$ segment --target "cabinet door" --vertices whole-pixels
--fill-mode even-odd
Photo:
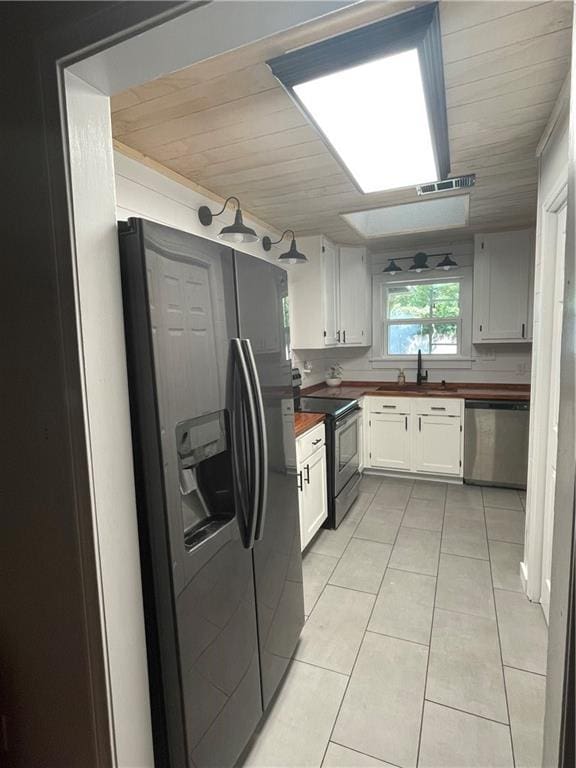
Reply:
[[[325,448],[323,447],[299,465],[298,469],[302,474],[298,477],[302,488],[300,495],[301,548],[304,549],[327,518],[327,491],[326,458]]]
[[[474,269],[474,318],[473,341],[516,341],[529,340],[531,333],[528,327],[529,315],[529,290],[531,279],[533,252],[533,242],[531,230],[497,233],[478,236],[476,242]]]
[[[339,276],[338,269],[338,253],[336,247],[327,240],[323,240],[322,249],[322,301],[324,325],[324,346],[336,346],[340,340],[338,321]]]
[[[367,262],[366,250],[362,248],[341,246],[339,259],[340,275],[340,319],[341,343],[347,345],[368,345],[367,326],[369,300]]]
[[[406,470],[411,469],[410,454],[410,435],[409,430],[410,416],[406,414],[390,413],[371,413],[368,424],[369,432],[369,464],[373,467]]]
[[[443,416],[421,415],[414,417],[414,470],[418,472],[425,472],[438,474],[461,475],[461,418],[456,416]]]

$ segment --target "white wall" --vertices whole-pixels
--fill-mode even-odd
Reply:
[[[93,516],[101,587],[101,607],[106,635],[104,642],[108,665],[109,707],[113,724],[112,735],[115,763],[122,768],[153,768],[153,754],[134,480],[117,232],[111,224],[114,220],[114,186],[109,99],[67,71],[66,76],[67,111],[70,145],[70,169],[73,195],[79,323],[80,328]]]
[[[548,441],[550,392],[551,336],[553,332],[552,313],[552,290],[554,275],[547,271],[547,260],[554,262],[555,239],[550,237],[548,207],[563,185],[568,183],[568,114],[567,91],[563,90],[559,98],[557,120],[541,153],[539,163],[538,214],[536,233],[536,250],[534,316],[534,362],[532,374],[532,402],[530,418],[530,438],[528,469],[527,508],[522,576],[528,597],[534,601],[541,601],[544,520],[546,486],[548,482],[546,448]]]
[[[235,207],[230,204],[224,213],[213,221],[209,227],[202,226],[198,218],[199,206],[206,205],[216,213],[222,205],[192,189],[171,179],[139,162],[120,153],[114,152],[114,163],[116,183],[117,220],[125,220],[131,217],[140,217],[214,240],[222,228],[234,222]],[[287,241],[273,247],[269,253],[265,252],[260,242],[242,244],[242,251],[275,263],[279,254],[287,250]],[[266,234],[274,240],[278,239],[274,231],[262,229],[262,225],[251,220],[250,215],[244,215],[244,222],[255,229],[261,239]]]
[[[444,363],[427,363],[430,381],[439,382],[443,379],[449,382],[500,383],[517,383],[526,384],[530,383],[531,355],[530,345],[484,345],[472,346],[471,362],[458,362],[449,367]],[[311,365],[312,373],[303,375],[303,386],[311,386],[324,380],[325,369],[331,364],[340,363],[344,370],[344,378],[348,380],[371,381],[394,381],[398,373],[396,361],[387,368],[373,368],[371,361],[373,352],[371,348],[358,349],[296,350],[294,354],[295,364],[303,370],[305,361]],[[465,268],[473,265],[473,239],[468,241],[436,245],[428,250],[431,254],[451,251],[456,261]],[[388,258],[410,256],[419,250],[427,250],[419,246],[407,247],[401,251],[373,253],[371,257],[373,275],[380,274],[388,262]],[[402,363],[408,380],[415,379],[416,362]]]

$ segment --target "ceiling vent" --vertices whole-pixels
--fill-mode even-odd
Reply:
[[[430,183],[419,185],[416,188],[418,196],[443,192],[447,192],[474,186],[476,177],[475,174],[470,174],[462,176]]]

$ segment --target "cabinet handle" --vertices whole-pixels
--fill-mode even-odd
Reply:
[[[314,446],[322,442],[322,438],[319,438],[312,442],[312,445]]]
[[[298,471],[297,478],[298,490],[302,491],[303,489],[302,475],[302,471],[300,471],[299,473]]]
[[[305,468],[306,470],[306,477],[305,479],[308,484],[310,484],[310,468],[308,463]]]
[[[405,416],[405,430],[408,431],[408,416]]]
[[[340,343],[340,335],[341,335],[339,330],[338,330],[336,335],[337,337],[337,342]]]
[[[438,407],[431,406],[431,410],[440,411],[445,411],[446,409],[446,407]]]
[[[343,343],[346,343],[346,332],[344,329],[343,334]]]
[[[419,432],[421,432],[421,417],[419,417]]]
[[[383,408],[389,408],[394,409],[398,406],[394,405],[387,405],[383,404],[382,407]]]
[[[525,338],[525,323],[522,323],[522,338]]]

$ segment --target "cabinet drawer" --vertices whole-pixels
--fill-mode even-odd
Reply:
[[[462,400],[457,398],[452,399],[438,398],[413,398],[413,412],[420,415],[456,416],[460,416],[462,412]]]
[[[302,435],[297,440],[297,452],[298,462],[306,461],[314,452],[325,445],[325,426],[323,422]]]
[[[396,398],[392,397],[381,397],[372,396],[365,398],[368,402],[368,406],[370,413],[409,413],[411,398],[405,397]]]

